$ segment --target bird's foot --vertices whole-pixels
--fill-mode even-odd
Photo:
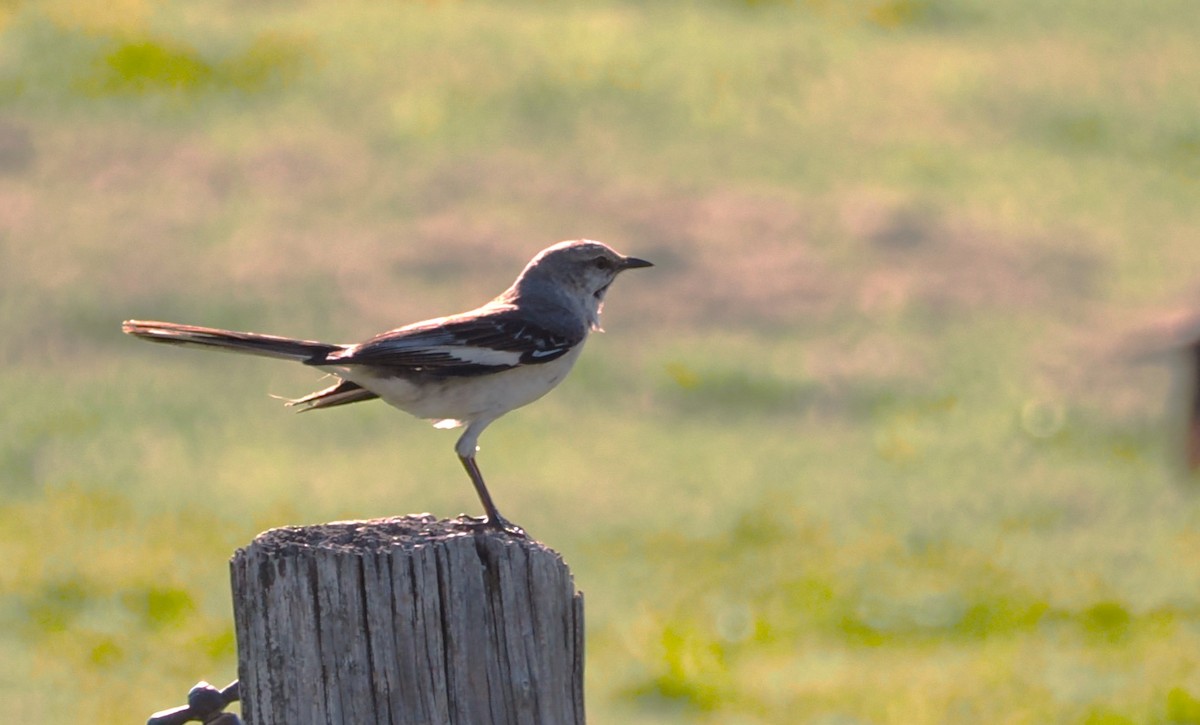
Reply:
[[[512,523],[502,516],[488,517],[478,517],[461,514],[457,519],[460,523],[469,528],[477,530],[490,530],[503,532],[515,536],[524,538],[528,536],[523,528]]]

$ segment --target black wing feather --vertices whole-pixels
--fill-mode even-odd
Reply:
[[[421,373],[439,376],[465,376],[495,373],[521,365],[546,363],[561,357],[584,338],[584,331],[573,334],[552,331],[523,319],[514,313],[494,313],[486,315],[463,315],[420,323],[383,333],[367,341],[308,364],[359,365],[392,370],[399,374]]]

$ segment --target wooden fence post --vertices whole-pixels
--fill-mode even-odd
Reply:
[[[583,601],[561,556],[531,539],[422,515],[272,529],[235,553],[231,565],[242,713],[249,725],[377,725],[510,724],[583,725]]]

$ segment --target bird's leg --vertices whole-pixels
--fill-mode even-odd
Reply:
[[[503,531],[508,531],[518,535],[524,535],[524,531],[506,520],[498,511],[488,491],[475,458],[479,435],[495,418],[482,418],[470,422],[456,444],[455,449],[458,456],[469,476],[486,513],[486,517],[479,524],[485,527]]]
[[[504,518],[497,509],[491,497],[474,456],[463,456],[460,453],[459,458],[471,479],[480,500],[486,512],[486,516],[481,525],[491,528],[523,535],[525,531]]]

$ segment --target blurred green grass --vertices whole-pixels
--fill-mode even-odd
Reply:
[[[177,703],[194,680],[233,678],[235,663],[224,558],[267,526],[430,510],[447,516],[476,506],[445,435],[378,405],[293,417],[265,396],[302,394],[319,383],[304,369],[139,346],[118,333],[121,318],[150,317],[343,341],[478,303],[503,288],[532,252],[557,239],[592,236],[659,264],[615,289],[599,336],[561,390],[489,430],[480,457],[502,509],[567,557],[589,602],[588,710],[594,722],[851,723],[1200,723],[1200,503],[1179,466],[1171,365],[1129,365],[1112,355],[1122,330],[1194,291],[1200,238],[1200,6],[1190,3],[879,0],[784,2],[263,4],[48,0],[0,3],[0,327],[0,395],[0,695],[7,717],[24,722],[125,722]]]

